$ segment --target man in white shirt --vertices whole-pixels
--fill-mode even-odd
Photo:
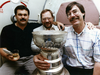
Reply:
[[[100,75],[100,48],[100,30],[99,30],[95,28],[93,30],[89,30],[87,26],[87,25],[84,20],[85,18],[85,12],[84,8],[81,4],[76,2],[74,2],[70,3],[66,8],[66,11],[67,17],[71,23],[72,25],[72,26],[64,30],[67,31],[68,31],[67,40],[67,42],[65,44],[65,55],[67,55],[68,59],[67,57],[66,64],[68,65],[64,66],[67,68],[71,75]]]
[[[33,32],[35,31],[48,30],[55,30],[59,31],[58,27],[53,24],[54,17],[52,11],[48,9],[46,9],[42,11],[41,14],[42,16],[41,17],[42,21],[41,19],[43,25],[41,25],[41,26],[34,29]],[[31,47],[33,51],[34,51],[38,53],[40,52],[40,48],[38,48],[34,43],[32,38],[32,40]]]
[[[52,11],[48,9],[46,9],[42,11],[40,15],[41,15],[41,20],[43,25],[34,29],[33,32],[35,31],[48,30],[54,30],[59,31],[59,28],[53,24],[54,18]],[[33,40],[32,38],[31,46],[32,50],[36,52],[37,52],[38,55],[40,52],[40,48],[35,45],[33,41]],[[34,64],[40,69],[44,69],[45,67],[37,66],[40,64],[36,63]],[[46,65],[48,64],[48,66],[46,66],[48,68],[51,66],[49,65],[46,61],[45,64]],[[62,50],[61,49],[61,51],[62,51]],[[42,59],[42,58],[41,57],[41,59]]]

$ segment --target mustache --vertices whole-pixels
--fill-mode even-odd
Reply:
[[[45,24],[50,24],[50,22],[45,22]]]
[[[51,22],[46,22],[46,24],[50,23]]]
[[[21,19],[19,20],[21,21],[25,21],[27,20],[23,18]]]
[[[75,19],[80,19],[77,17],[73,17],[69,20],[72,21]]]

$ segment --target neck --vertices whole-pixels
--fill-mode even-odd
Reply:
[[[84,22],[78,25],[74,25],[73,27],[76,33],[77,32],[78,34],[81,33],[85,26],[85,23]]]
[[[47,29],[45,30],[49,30],[53,27],[52,26],[51,24],[49,27],[46,27],[44,24],[43,26]]]
[[[50,28],[45,28],[48,30],[50,30]]]
[[[27,25],[28,24],[22,25],[18,23],[15,23],[16,26],[23,30],[24,30],[24,29]]]

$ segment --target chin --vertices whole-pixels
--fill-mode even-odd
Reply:
[[[21,24],[27,24],[27,22],[21,22]]]
[[[28,23],[21,23],[22,26],[23,24],[23,26],[27,24]]]
[[[78,25],[80,23],[78,22],[73,22],[70,24],[74,25]]]
[[[51,25],[44,25],[47,27],[51,27]]]

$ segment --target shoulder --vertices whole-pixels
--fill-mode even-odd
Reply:
[[[88,31],[88,32],[92,32],[93,33],[97,32],[100,33],[100,29],[95,28],[93,29],[88,29],[87,27]]]
[[[100,39],[100,30],[96,28],[89,30],[88,28],[85,32],[85,33],[88,37],[89,35],[91,39],[92,38],[95,37],[93,38],[97,39],[95,38]]]
[[[44,25],[40,26],[34,29],[33,31],[39,31],[43,30],[43,26]]]
[[[34,29],[35,28],[36,28],[42,25],[43,24],[35,23],[28,23],[29,26]]]
[[[70,32],[72,30],[72,26],[67,26],[69,27],[65,27],[65,31]]]
[[[99,36],[100,34],[100,29],[95,28],[92,30],[95,34],[95,31]]]
[[[5,34],[3,35],[7,34],[11,34],[9,33],[12,32],[13,26],[13,24],[9,24],[11,25],[7,25],[4,27],[3,28],[1,31],[1,35]]]
[[[4,26],[2,30],[4,30],[11,29],[12,28],[14,24],[10,24],[5,26]]]
[[[95,31],[100,32],[100,29],[96,28],[92,29]]]
[[[52,26],[55,30],[59,31],[59,30],[58,26],[57,26],[53,24]]]

